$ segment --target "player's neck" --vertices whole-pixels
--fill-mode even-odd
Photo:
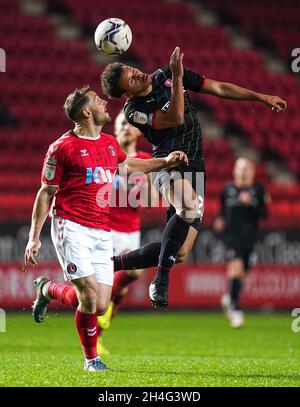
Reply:
[[[241,189],[242,188],[250,188],[253,184],[253,182],[249,182],[241,181],[236,180],[235,182],[234,180],[234,184],[236,187]]]
[[[152,85],[150,85],[146,90],[134,96],[137,97],[141,97],[146,96],[152,92]]]
[[[100,138],[100,131],[102,130],[102,126],[90,125],[84,125],[76,123],[75,127],[73,130],[73,131],[78,137],[87,139],[96,140]]]

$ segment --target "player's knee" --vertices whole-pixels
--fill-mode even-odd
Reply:
[[[182,217],[183,219],[189,223],[192,223],[197,216],[198,212],[198,204],[197,200],[195,200],[191,198],[192,199],[185,199],[185,201],[183,207],[176,211],[178,215]]]
[[[90,287],[83,289],[79,294],[79,302],[82,308],[87,312],[96,312],[97,304],[97,291],[94,289]]]
[[[107,310],[109,305],[110,299],[111,298],[101,298],[103,299],[98,299],[97,304],[97,309],[96,311],[98,316],[104,315]]]

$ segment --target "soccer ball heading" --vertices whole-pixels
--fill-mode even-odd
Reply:
[[[127,23],[122,20],[118,18],[110,18],[101,22],[97,27],[94,36],[95,43],[97,48],[104,53],[108,55],[120,55],[126,52],[130,46],[132,41],[132,33],[130,28]]]

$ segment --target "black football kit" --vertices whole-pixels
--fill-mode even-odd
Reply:
[[[184,69],[183,83],[184,91],[184,123],[176,128],[156,129],[156,114],[158,110],[167,110],[169,106],[171,97],[172,75],[170,68],[165,68],[156,70],[152,75],[152,92],[145,96],[129,98],[126,102],[124,108],[125,114],[128,122],[139,129],[148,141],[153,145],[153,157],[164,157],[173,151],[179,150],[185,152],[189,159],[189,166],[182,165],[174,169],[163,169],[153,173],[153,183],[156,189],[164,196],[167,187],[171,180],[185,177],[190,180],[199,200],[199,213],[192,225],[198,230],[203,215],[204,207],[205,171],[205,166],[203,154],[201,127],[197,113],[192,104],[187,93],[187,89],[200,94],[204,84],[205,78],[202,76],[187,69]],[[175,209],[171,205],[167,214],[167,220],[175,213]]]

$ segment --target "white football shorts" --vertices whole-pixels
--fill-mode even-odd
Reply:
[[[129,233],[112,230],[113,250],[114,256],[117,256],[136,249],[140,247],[141,239],[141,233],[140,231],[132,232]]]
[[[85,227],[77,223],[57,216],[53,216],[51,227],[51,235],[58,259],[63,270],[65,279],[67,281],[73,280],[95,274],[97,282],[111,286],[113,285],[113,260],[112,262],[113,250],[112,235],[110,231],[106,231],[101,229]]]

